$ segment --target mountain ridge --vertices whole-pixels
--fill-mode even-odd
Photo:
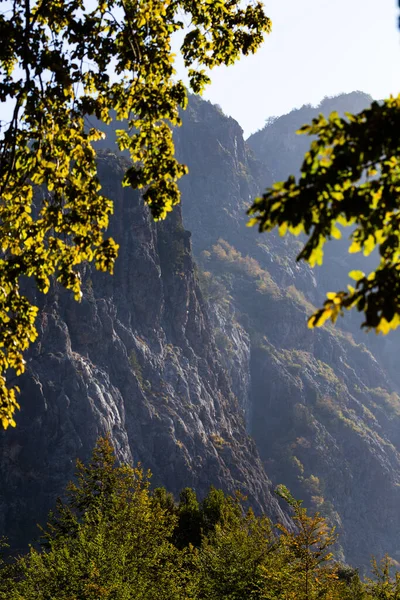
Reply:
[[[198,100],[185,115],[182,130],[177,135],[184,138],[180,148],[185,149],[191,175],[182,184],[182,207],[185,226],[192,232],[193,248],[202,273],[203,285],[210,290],[209,313],[230,313],[248,335],[250,378],[248,403],[251,407],[249,425],[267,471],[274,484],[284,483],[311,508],[321,511],[339,530],[344,559],[357,566],[367,567],[371,554],[397,556],[398,544],[393,532],[400,523],[398,514],[400,463],[398,426],[399,386],[394,370],[387,368],[383,346],[359,330],[359,322],[347,319],[312,332],[307,327],[307,319],[324,296],[327,285],[337,285],[348,276],[342,248],[332,243],[324,268],[312,270],[305,263],[295,263],[302,243],[292,236],[281,237],[275,232],[261,235],[245,227],[247,199],[259,195],[265,185],[270,185],[276,176],[283,178],[300,168],[307,137],[295,135],[295,130],[304,123],[302,108],[288,117],[281,117],[262,130],[264,152],[249,148],[241,135],[241,128],[227,117],[225,135],[220,134],[223,118],[218,110],[207,103],[197,112]],[[325,100],[324,106],[331,110],[358,112],[370,101],[367,95],[357,93]],[[283,124],[287,151],[283,154],[273,141],[279,136],[279,124]],[[217,182],[211,177],[204,182],[211,156],[214,171],[221,174]],[[222,326],[228,360],[234,340]],[[306,118],[316,117],[319,109],[306,108]],[[265,174],[263,165],[269,165],[270,171]],[[198,214],[201,209],[203,220],[201,226]],[[203,126],[191,127],[194,121]],[[199,117],[207,110],[207,118]],[[269,138],[271,127],[275,134]]]
[[[119,459],[130,462],[139,460],[154,472],[154,485],[164,484],[174,492],[191,485],[203,496],[211,483],[231,493],[240,488],[258,512],[265,511],[274,520],[286,520],[271,490],[273,484],[284,483],[311,508],[328,517],[341,534],[342,557],[362,569],[369,563],[369,554],[399,556],[395,530],[400,524],[398,512],[400,475],[400,398],[395,366],[388,368],[383,347],[356,331],[356,324],[335,328],[330,325],[313,332],[307,329],[306,319],[323,294],[325,279],[336,283],[345,271],[340,255],[333,268],[313,272],[307,265],[294,262],[301,242],[272,233],[266,236],[246,227],[246,208],[268,179],[272,183],[279,155],[272,141],[269,151],[258,157],[245,142],[240,126],[211,104],[191,96],[181,129],[174,131],[178,158],[189,165],[190,174],[181,181],[182,203],[164,223],[154,224],[139,195],[119,187],[125,164],[117,151],[101,150],[99,168],[104,192],[116,201],[110,233],[122,247],[113,278],[87,267],[83,272],[84,296],[80,305],[55,285],[47,297],[36,296],[40,308],[40,337],[29,356],[27,374],[21,380],[21,409],[16,430],[0,434],[1,455],[0,526],[21,547],[31,537],[40,514],[44,516],[72,474],[75,457],[87,459],[98,436],[110,430]],[[301,161],[301,148],[290,146],[290,161],[281,155],[280,173]],[[349,111],[359,106],[342,98]]]

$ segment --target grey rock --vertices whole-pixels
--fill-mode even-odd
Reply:
[[[139,196],[121,187],[121,159],[104,150],[99,157],[99,170],[104,192],[115,199],[115,215],[109,232],[120,245],[120,254],[113,278],[86,266],[83,272],[84,297],[79,304],[55,283],[48,296],[35,298],[41,306],[39,321],[40,338],[29,354],[27,372],[21,379],[21,407],[17,429],[0,433],[0,497],[2,533],[8,535],[13,546],[22,549],[37,536],[36,522],[45,522],[46,514],[73,475],[76,458],[87,460],[99,435],[109,433],[120,461],[139,462],[153,472],[153,485],[163,485],[176,494],[186,485],[195,488],[201,498],[212,484],[232,493],[240,489],[258,511],[265,510],[275,519],[285,518],[270,490],[271,486],[254,445],[246,431],[242,408],[238,403],[214,340],[214,332],[199,288],[191,250],[190,234],[183,228],[179,207],[166,222],[156,226]]]

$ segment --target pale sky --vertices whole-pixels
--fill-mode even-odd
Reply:
[[[281,115],[306,103],[318,104],[324,97],[357,90],[367,92],[377,99],[400,93],[400,32],[397,26],[400,11],[395,0],[265,0],[266,13],[272,19],[273,27],[262,48],[253,56],[244,58],[237,64],[228,68],[222,67],[211,72],[213,83],[207,90],[204,97],[220,105],[225,113],[235,118],[243,128],[246,136],[263,126],[268,117]]]

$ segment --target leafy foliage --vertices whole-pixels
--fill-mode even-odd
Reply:
[[[265,518],[257,518],[250,509],[244,515],[238,499],[225,499],[220,520],[209,534],[203,537],[199,560],[201,577],[199,584],[199,597],[209,600],[216,598],[238,600],[245,598],[259,598],[263,587],[262,570],[270,570],[272,566],[271,556],[276,542],[269,519]]]
[[[100,439],[88,467],[78,462],[77,469],[77,482],[68,486],[68,503],[59,502],[56,513],[52,514],[43,538],[45,550],[41,552],[33,549],[19,563],[20,576],[15,589],[15,598],[36,599],[58,598],[62,599],[81,598],[96,600],[105,598],[170,599],[184,599],[191,586],[186,580],[185,562],[186,552],[179,552],[170,541],[176,524],[176,517],[159,502],[153,501],[149,489],[149,474],[144,474],[141,469],[126,465],[116,466],[109,439]]]
[[[293,519],[298,526],[296,531],[291,531],[283,525],[279,524],[278,527],[282,533],[281,543],[290,556],[289,562],[290,568],[287,574],[288,585],[296,591],[296,599],[307,600],[321,596],[330,586],[331,581],[335,581],[338,577],[335,569],[331,563],[334,554],[329,550],[336,541],[337,537],[334,533],[334,528],[329,528],[325,519],[318,513],[310,517],[302,506],[302,502],[293,498],[293,497],[285,486],[278,486],[277,493],[293,508],[294,514]]]
[[[187,487],[182,493],[178,504],[164,488],[150,489],[150,473],[145,474],[140,466],[118,465],[108,438],[99,440],[88,465],[77,462],[76,481],[68,485],[66,502],[59,501],[43,534],[41,549],[31,548],[28,554],[0,564],[0,598],[6,600],[70,600],[80,598],[87,600],[243,600],[387,600],[399,598],[399,575],[392,573],[392,561],[386,556],[380,564],[373,562],[373,578],[363,583],[354,569],[334,562],[332,552],[335,536],[321,515],[308,515],[301,502],[294,499],[283,485],[277,491],[293,510],[292,524],[274,526],[268,518],[244,509],[243,498],[238,494],[233,498],[213,487],[201,503],[194,492]]]
[[[390,98],[381,103],[373,102],[371,107],[355,115],[347,114],[343,119],[334,111],[327,120],[322,114],[298,132],[315,137],[308,152],[305,156],[298,182],[292,175],[286,182],[277,182],[254,202],[248,212],[251,216],[250,225],[258,224],[260,231],[269,231],[278,226],[281,236],[288,232],[295,235],[304,234],[308,237],[297,259],[307,260],[311,266],[322,264],[324,243],[331,238],[341,238],[344,227],[351,227],[349,253],[363,252],[366,257],[377,248],[380,256],[378,267],[368,275],[359,270],[348,273],[356,283],[348,286],[347,291],[330,292],[324,306],[309,318],[309,327],[320,326],[329,318],[334,322],[343,310],[355,307],[365,315],[363,326],[384,334],[400,325],[400,230],[399,225],[400,147],[397,133],[400,125],[400,96]]]
[[[183,83],[174,79],[174,56],[171,49],[171,39],[174,33],[184,28],[183,15],[190,16],[191,23],[184,37],[181,50],[192,90],[199,94],[210,80],[205,70],[222,64],[230,65],[243,54],[255,52],[271,25],[260,2],[245,5],[237,0],[167,0],[100,0],[86,4],[83,0],[17,0],[0,12],[0,101],[12,108],[11,121],[0,123],[0,369],[0,420],[4,428],[14,424],[17,388],[8,386],[7,373],[11,368],[18,375],[24,371],[23,353],[36,338],[35,319],[38,310],[20,291],[20,278],[24,275],[34,279],[40,291],[47,293],[52,275],[79,299],[82,292],[78,266],[84,261],[93,261],[98,269],[112,272],[119,246],[110,238],[103,238],[114,204],[100,193],[93,143],[103,134],[89,125],[91,115],[108,125],[112,109],[117,119],[127,121],[127,128],[116,131],[120,150],[129,150],[132,162],[125,174],[124,185],[141,189],[155,219],[163,219],[179,200],[177,180],[188,171],[174,156],[172,128],[180,124],[179,107],[185,107],[187,94]]]
[[[393,575],[393,565],[391,560],[387,555],[379,562],[374,558],[372,561],[372,571],[375,579],[367,579],[367,589],[371,595],[371,597],[381,600],[400,600],[400,573],[396,572]]]

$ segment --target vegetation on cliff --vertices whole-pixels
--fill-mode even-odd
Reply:
[[[380,554],[386,551],[397,557],[397,538],[391,533],[392,524],[397,518],[398,487],[390,478],[399,476],[399,445],[398,395],[393,392],[373,356],[364,345],[356,343],[352,335],[328,323],[324,328],[313,331],[306,328],[306,319],[313,309],[313,305],[306,297],[308,289],[303,293],[287,279],[287,285],[276,283],[276,274],[271,275],[276,259],[272,253],[270,263],[243,254],[226,241],[221,239],[199,257],[201,286],[215,313],[231,315],[248,334],[251,407],[249,418],[250,429],[268,474],[274,484],[284,482],[311,510],[317,510],[337,527],[343,557],[359,567],[368,565],[371,552]],[[224,326],[218,336],[219,348],[227,363],[239,343]],[[361,501],[365,510],[361,514],[357,507]]]

